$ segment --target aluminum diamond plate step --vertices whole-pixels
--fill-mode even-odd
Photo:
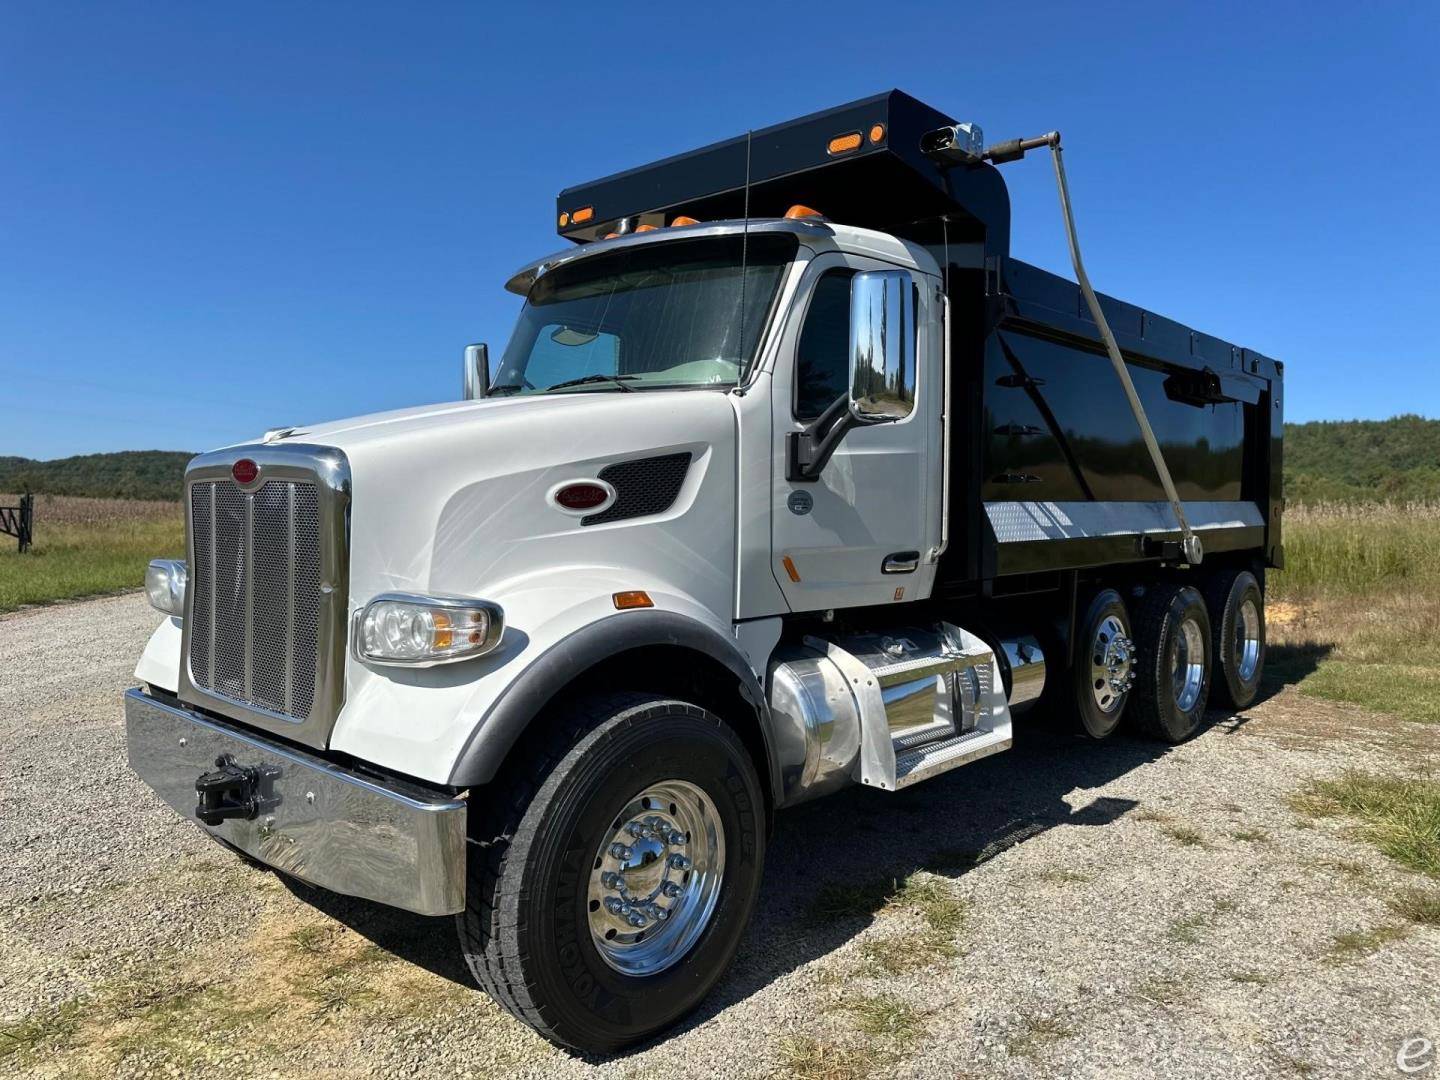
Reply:
[[[899,734],[892,734],[891,740],[894,752],[898,756],[908,751],[915,750],[954,737],[957,733],[952,721],[944,720],[909,729]]]
[[[999,731],[978,730],[911,749],[903,749],[897,741],[895,791],[929,779],[944,772],[1009,748],[1012,742],[1007,724],[1005,729]]]

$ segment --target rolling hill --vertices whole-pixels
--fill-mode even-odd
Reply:
[[[95,454],[43,461],[19,457],[0,456],[0,492],[30,491],[46,494],[118,498],[179,500],[180,496],[184,467],[194,455],[188,452],[150,450]]]
[[[1440,501],[1440,421],[1409,414],[1381,421],[1319,421],[1286,425],[1284,456],[1286,498],[1291,504],[1323,501],[1364,502]]]

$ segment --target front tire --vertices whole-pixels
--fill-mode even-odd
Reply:
[[[462,950],[475,978],[500,1004],[553,1042],[581,1053],[609,1053],[653,1035],[693,1009],[720,978],[735,956],[758,893],[764,854],[764,802],[757,773],[738,735],[716,716],[693,704],[650,695],[625,693],[585,698],[556,713],[508,769],[515,778],[472,807],[466,909],[457,919]]]
[[[1194,587],[1161,583],[1149,588],[1139,607],[1136,622],[1136,684],[1129,714],[1139,732],[1172,744],[1183,742],[1194,734],[1202,722],[1209,695],[1211,678],[1211,630],[1204,599]]]

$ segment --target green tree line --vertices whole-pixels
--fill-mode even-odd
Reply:
[[[180,500],[184,467],[194,455],[188,452],[150,450],[94,454],[44,461],[0,456],[0,492],[15,493],[28,490],[40,494],[140,499]]]

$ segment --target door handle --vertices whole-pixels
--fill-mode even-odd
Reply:
[[[906,574],[914,572],[918,568],[920,556],[919,551],[905,551],[890,554],[884,558],[882,565],[882,574]]]

